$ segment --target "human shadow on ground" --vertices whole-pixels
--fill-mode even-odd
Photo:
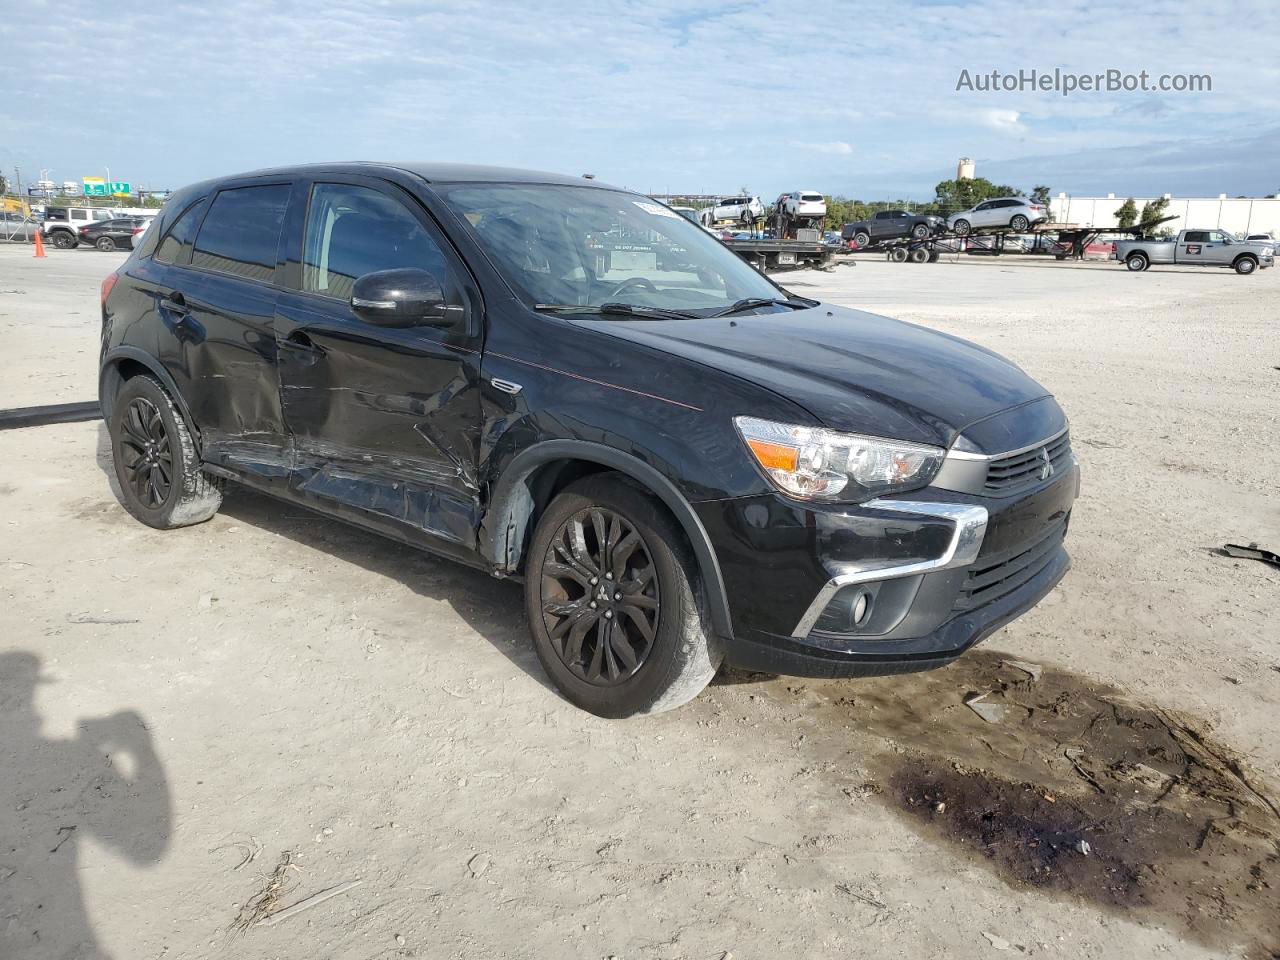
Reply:
[[[90,923],[80,882],[80,845],[88,837],[135,865],[154,864],[166,850],[172,826],[172,809],[166,780],[148,729],[139,715],[131,710],[80,721],[74,738],[52,739],[42,734],[42,721],[34,706],[37,686],[51,681],[41,674],[41,659],[25,650],[0,653],[0,956],[8,960],[50,960],[54,958],[108,960]]]

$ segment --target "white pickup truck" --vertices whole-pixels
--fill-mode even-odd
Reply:
[[[1141,272],[1156,264],[1194,265],[1233,268],[1240,275],[1251,274],[1260,268],[1272,267],[1274,260],[1274,243],[1240,240],[1228,232],[1217,230],[1182,230],[1175,239],[1145,239],[1116,241],[1114,258],[1124,263],[1130,271]]]

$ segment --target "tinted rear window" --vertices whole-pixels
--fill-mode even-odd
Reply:
[[[224,189],[215,198],[196,239],[191,264],[195,266],[266,282],[273,281],[278,241],[290,191],[289,184]]]
[[[816,194],[805,194],[800,198],[804,201],[820,202],[824,200],[824,196]]]
[[[206,205],[203,198],[187,208],[174,223],[155,252],[154,259],[168,263],[185,263],[189,260],[195,234]]]

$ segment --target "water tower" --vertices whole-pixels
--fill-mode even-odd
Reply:
[[[967,157],[962,157],[958,162],[956,179],[959,180],[973,179],[975,175],[975,165],[973,160]]]

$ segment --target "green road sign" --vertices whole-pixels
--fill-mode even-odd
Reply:
[[[108,185],[100,179],[92,179],[86,178],[83,183],[84,196],[106,196],[108,193]]]
[[[112,182],[108,184],[108,192],[113,195],[124,195],[126,196],[131,194],[131,185],[127,182]]]

